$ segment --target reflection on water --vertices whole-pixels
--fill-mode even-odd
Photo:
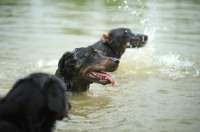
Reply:
[[[134,33],[144,33],[149,35],[149,42],[144,48],[138,49],[128,49],[121,59],[119,68],[116,72],[111,73],[116,82],[115,86],[104,86],[97,84],[92,84],[89,91],[81,95],[76,95],[68,97],[72,105],[72,111],[70,111],[70,116],[73,120],[65,120],[57,123],[57,127],[55,131],[119,131],[170,131],[189,131],[198,132],[200,129],[200,74],[200,54],[199,49],[200,35],[200,16],[199,1],[175,1],[155,0],[151,1],[141,0],[134,1],[128,0],[104,0],[100,1],[82,0],[22,0],[0,0],[0,92],[0,96],[4,96],[17,79],[31,73],[40,71],[54,74],[57,67],[58,60],[64,52],[73,50],[74,48],[87,46],[99,40],[103,33],[113,28],[122,27],[129,27]]]

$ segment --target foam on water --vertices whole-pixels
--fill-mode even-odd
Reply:
[[[41,59],[37,61],[36,64],[32,64],[36,71],[38,70],[39,72],[39,70],[45,72],[51,73],[54,74],[57,68],[58,60],[52,60],[46,61]]]
[[[191,77],[199,77],[199,72],[200,70],[198,65],[195,61],[190,58],[186,58],[177,53],[166,53],[168,54],[157,53],[156,48],[156,44],[152,43],[155,37],[155,33],[159,30],[168,29],[165,24],[159,22],[159,17],[160,17],[157,12],[157,7],[159,6],[155,0],[152,5],[151,1],[146,4],[154,7],[150,10],[147,11],[150,12],[145,15],[144,10],[144,5],[141,0],[137,0],[134,5],[130,6],[129,4],[130,0],[123,0],[118,8],[118,10],[125,11],[133,16],[134,17],[130,17],[128,21],[134,21],[138,19],[140,20],[140,25],[145,29],[143,33],[149,35],[148,42],[145,47],[138,49],[127,49],[125,53],[122,57],[120,61],[120,65],[117,71],[117,73],[126,73],[143,74],[154,75],[165,78],[176,79]],[[144,14],[143,18],[140,14]],[[136,5],[138,6],[133,6]],[[132,26],[131,24],[130,27]]]
[[[199,77],[199,72],[200,70],[197,63],[196,65],[195,60],[187,58],[185,58],[180,55],[176,53],[170,53],[170,52],[166,54],[158,53],[156,51],[156,46],[153,42],[155,33],[160,28],[158,27],[154,27],[150,28],[146,28],[143,34],[147,34],[149,36],[149,40],[145,47],[138,49],[126,49],[126,53],[122,56],[120,66],[118,69],[117,73],[125,72],[128,73],[143,74],[147,74],[159,76],[164,78],[177,79],[191,77]]]
[[[125,53],[122,57],[119,69],[118,69],[117,73],[125,72],[129,72],[137,74],[147,74],[170,78],[173,79],[177,79],[191,77],[198,77],[200,69],[196,68],[198,67],[196,63],[192,60],[185,58],[178,54],[167,53],[167,54],[156,53],[156,48],[154,44],[151,43],[146,45],[146,47],[139,49],[127,49]]]

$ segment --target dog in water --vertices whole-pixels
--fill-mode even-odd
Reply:
[[[116,58],[120,59],[124,52],[125,52],[126,48],[138,48],[142,47],[147,43],[148,37],[148,36],[143,34],[133,33],[132,32],[130,29],[126,28],[117,28],[109,31],[102,35],[102,37],[99,41],[92,45],[92,47],[97,49],[97,50],[101,51],[101,53],[105,56],[107,56]]]
[[[61,120],[65,117],[68,117],[68,110],[70,110],[71,106],[67,100],[65,96],[65,86],[63,82],[58,78],[56,76],[43,73],[34,73],[22,79],[15,83],[13,87],[10,91],[5,97],[0,100],[0,132],[52,132],[55,124],[56,120]]]
[[[78,48],[71,52],[66,52],[60,59],[58,63],[58,68],[56,71],[55,75],[62,79],[65,83],[66,85],[67,91],[76,92],[84,92],[88,90],[91,83],[98,83],[103,85],[110,84],[114,85],[114,79],[108,74],[104,72],[111,72],[115,71],[118,67],[119,61],[117,58],[108,57],[103,55],[99,51],[95,49],[91,46],[83,48]]]

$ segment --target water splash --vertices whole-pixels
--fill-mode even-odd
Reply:
[[[158,71],[156,72],[159,72],[164,75],[166,75],[170,78],[176,79],[188,77],[186,76],[193,76],[193,75],[196,70],[195,68],[194,70],[194,62],[191,61],[186,58],[179,57],[181,56],[177,54],[172,54],[170,53],[165,55],[159,56],[154,56],[154,64]]]
[[[140,16],[141,18],[141,14],[143,14],[144,8],[143,4],[141,0],[137,0],[137,1],[133,3],[133,2],[129,0],[125,0],[121,1],[116,0],[110,1],[110,0],[106,2],[108,3],[113,2],[111,3],[115,4],[115,6],[111,6],[108,11],[112,11],[117,12],[121,14],[121,16],[124,16],[124,13],[128,15],[129,16],[131,16],[128,19],[126,18],[123,19],[126,20],[128,22],[132,22],[134,19],[134,22],[139,21],[135,19],[141,19]],[[112,20],[118,21],[117,19],[113,19],[112,17]],[[121,19],[122,18],[118,19],[121,20]]]
[[[57,68],[57,64],[58,64],[57,60],[52,60],[48,61],[42,60],[37,61],[34,65],[34,63],[31,63],[32,66],[35,71],[39,71],[46,72],[55,73],[55,72]]]
[[[137,74],[148,74],[166,78],[175,79],[185,78],[190,77],[199,77],[199,70],[197,65],[193,60],[186,58],[183,57],[178,54],[174,54],[170,53],[166,54],[157,54],[156,51],[155,45],[151,44],[147,44],[144,48],[138,50],[134,49],[128,49],[122,57],[121,61],[120,62],[120,66],[117,71],[117,73],[129,73],[129,72]]]
[[[160,9],[157,0],[153,0],[152,2],[144,2],[140,0],[138,0],[133,3],[132,1],[128,0],[123,0],[120,4],[119,2],[117,7],[119,12],[127,13],[133,16],[126,20],[129,21],[135,21],[139,20],[138,24],[142,25],[145,30],[144,29],[144,34],[147,34],[149,37],[148,43],[144,48],[140,49],[128,49],[122,57],[121,61],[120,66],[117,72],[132,72],[136,74],[151,74],[164,77],[175,79],[190,77],[198,77],[199,75],[199,71],[197,64],[195,64],[194,60],[182,57],[181,55],[175,53],[175,54],[170,53],[166,54],[157,54],[156,51],[156,47],[154,43],[152,43],[155,37],[155,33],[159,30],[167,30],[168,28],[164,23],[160,23],[160,15],[157,10]],[[146,6],[151,7],[153,8],[148,9],[148,13],[144,13],[144,8],[146,12],[147,11]],[[113,21],[117,21],[116,17]],[[129,25],[131,26],[129,27],[133,26],[135,25]]]

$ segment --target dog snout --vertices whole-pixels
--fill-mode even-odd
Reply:
[[[136,34],[134,35],[136,36],[132,37],[134,41],[140,41],[141,37],[141,35],[140,34]]]
[[[72,107],[70,102],[66,102],[65,106],[65,110],[68,111],[72,108],[70,107]]]
[[[146,42],[148,40],[148,36],[147,35],[139,34],[133,34],[135,35],[131,38],[135,41],[142,42]]]
[[[131,40],[129,48],[132,48],[139,47],[137,48],[142,47],[147,43],[148,39],[148,36],[143,34],[133,34],[132,40]]]
[[[67,101],[65,104],[65,110],[66,112],[64,117],[70,119],[68,120],[72,119],[68,116],[68,111],[71,110],[71,106],[72,107],[70,102]]]
[[[139,35],[139,41],[144,42],[146,42],[148,40],[148,36],[146,35],[141,35],[143,34]]]
[[[115,58],[113,58],[113,62],[118,65],[120,63],[119,59]]]
[[[145,43],[147,40],[148,42],[148,36],[147,35],[143,35]]]
[[[148,38],[148,36],[147,35],[139,34],[136,36],[137,41],[142,42],[147,42]]]

